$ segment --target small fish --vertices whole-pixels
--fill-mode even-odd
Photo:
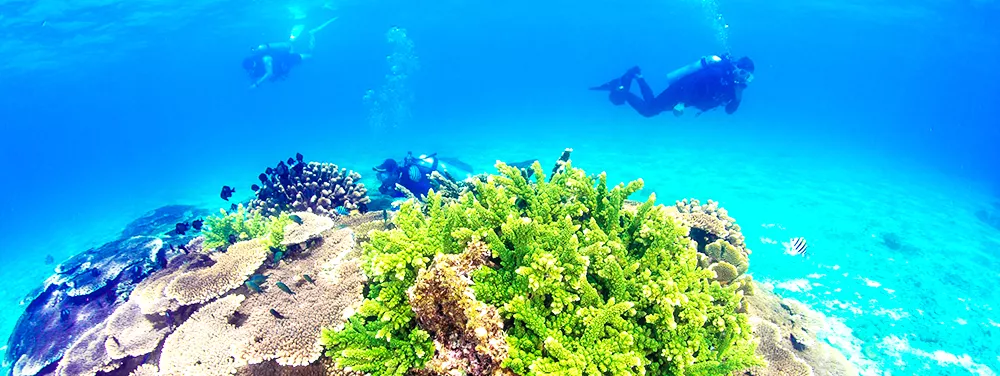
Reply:
[[[271,167],[267,167],[269,168],[266,168],[265,173],[267,175],[272,175],[273,173],[273,169]]]
[[[298,175],[300,175],[303,173],[305,165],[305,164],[301,162],[296,164],[293,167],[294,172]]]
[[[235,244],[237,241],[238,240],[236,235],[234,234],[230,234],[228,237],[228,242],[231,244]]]
[[[249,280],[244,283],[248,288],[249,289],[255,292],[260,293],[261,291],[259,284],[251,280]]]
[[[235,189],[232,188],[228,186],[223,186],[221,192],[220,197],[225,200],[228,201],[231,196],[235,193]]]
[[[294,222],[301,225],[303,222],[302,218],[300,216],[296,215],[292,214],[294,215],[289,215],[289,218]]]
[[[274,309],[273,308],[269,310],[270,314],[279,319],[283,319],[286,318]]]
[[[295,157],[298,162],[302,163],[304,158],[303,155],[300,153],[296,153],[296,157]]]
[[[387,210],[383,209],[382,212],[383,223],[384,222],[388,222],[388,214]]]
[[[203,224],[204,223],[202,219],[198,219],[193,221],[192,221],[191,225],[193,229],[197,231],[201,231]]]
[[[289,287],[282,282],[280,282],[280,281],[276,283],[276,286],[283,291],[289,294],[293,294],[295,293],[291,291]]]
[[[308,275],[307,274],[303,274],[302,277],[308,282],[312,284],[315,284],[314,280]]]
[[[294,159],[290,157],[287,161],[287,164],[290,165],[294,164],[295,162],[295,160]]]
[[[50,265],[54,263],[54,258],[51,254],[47,254],[44,260],[45,265]]]
[[[280,161],[275,171],[279,177],[282,176],[286,176],[288,173],[288,169],[287,165],[285,165],[284,161]]]
[[[786,243],[782,243],[785,248],[785,254],[792,255],[805,255],[807,251],[808,247],[805,239],[801,237],[797,237],[792,239]]]
[[[254,283],[259,284],[266,282],[267,278],[269,278],[265,275],[259,274],[253,274],[255,275],[251,276],[249,280]]]
[[[261,188],[256,184],[252,184],[250,188],[251,188],[252,191],[256,192]]]
[[[230,209],[231,212],[238,212],[239,207],[238,206],[238,205],[234,203],[235,204],[231,204]]]
[[[189,252],[185,245],[179,245],[178,248],[186,254],[190,253]]]
[[[338,206],[334,208],[334,210],[335,212],[340,215],[348,215],[349,213],[349,211],[343,206]]]
[[[261,173],[258,177],[262,184],[267,182],[268,180],[267,174]],[[268,168],[268,171],[270,171],[270,168]]]
[[[185,222],[180,222],[182,223],[176,223],[175,226],[175,233],[179,235],[185,235],[185,232],[190,228],[189,224]]]
[[[282,258],[285,252],[283,251],[279,251],[274,253],[274,257],[273,259],[275,264],[278,264],[279,262]]]

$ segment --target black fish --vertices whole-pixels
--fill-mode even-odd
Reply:
[[[803,255],[807,252],[808,246],[805,239],[801,237],[791,239],[788,243],[783,243],[785,249],[785,253],[789,255]]]
[[[288,168],[284,161],[280,161],[275,171],[278,176],[284,176],[288,174]]]
[[[189,253],[189,252],[185,245],[179,245],[178,248],[179,249],[185,253],[185,254]]]
[[[235,204],[231,204],[230,209],[231,212],[236,212],[238,211],[238,207],[237,204],[233,203]]]
[[[295,160],[294,159],[290,157],[287,161],[287,164],[290,165],[294,164],[295,162]]]
[[[302,274],[303,278],[308,282],[312,284],[315,284],[314,280],[308,275],[306,274]]]
[[[44,260],[45,265],[50,265],[54,263],[54,258],[51,254],[47,254]]]
[[[185,235],[185,232],[190,228],[189,224],[185,222],[180,222],[182,223],[176,223],[175,226],[175,233],[179,235]]]
[[[274,309],[273,308],[268,311],[273,315],[273,316],[279,319],[283,319],[286,318]]]
[[[294,172],[298,175],[301,175],[303,172],[305,165],[305,164],[300,162],[300,163],[294,165],[293,168]]]
[[[230,234],[228,237],[228,242],[231,244],[235,244],[237,241],[238,240],[236,235],[234,234]]]
[[[304,158],[302,154],[301,153],[297,153],[295,159],[299,162],[303,162],[303,158]]]
[[[284,251],[278,251],[274,253],[274,257],[273,259],[275,264],[278,264],[279,262],[282,258],[284,254]]]
[[[388,220],[388,213],[384,208],[382,211],[382,217],[384,222],[387,222]]]
[[[293,294],[295,293],[291,291],[289,287],[282,282],[280,282],[280,281],[276,283],[276,286],[283,291],[289,294]]]
[[[303,222],[303,221],[300,216],[293,214],[288,217],[294,222],[301,225]]]
[[[252,184],[251,186],[251,190],[255,192],[259,190],[261,188],[256,184]]]
[[[258,177],[262,184],[267,182],[267,175],[263,173],[261,173]],[[270,168],[268,168],[268,171],[270,171]]]
[[[271,167],[267,167],[265,171],[266,175],[270,175],[273,174],[273,169]]]
[[[193,229],[200,232],[203,226],[203,221],[202,219],[193,220],[191,224]]]
[[[168,249],[167,247],[161,247],[155,252],[155,262],[158,267],[162,268],[166,267],[167,263],[166,253]],[[173,246],[171,245],[169,249],[173,252]]]
[[[230,197],[232,197],[233,193],[235,193],[235,189],[232,188],[228,186],[223,186],[221,192],[220,197],[225,200],[228,201]]]

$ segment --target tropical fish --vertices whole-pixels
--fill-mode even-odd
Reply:
[[[274,257],[273,259],[275,264],[278,264],[279,262],[282,258],[285,252],[283,251],[278,251],[274,253]]]
[[[174,232],[179,235],[185,235],[185,232],[190,228],[189,224],[185,222],[180,222],[182,223],[176,223],[175,226],[175,230]]]
[[[259,190],[261,188],[256,184],[252,184],[251,186],[251,190],[255,192]]]
[[[200,232],[203,226],[203,221],[202,219],[199,219],[192,221],[191,225],[193,229]]]
[[[288,158],[287,163],[288,165],[292,165],[296,162],[295,161],[292,157]]]
[[[268,174],[262,173],[258,175],[258,179],[260,180],[262,184],[266,184],[268,180],[268,179],[267,175],[270,174],[271,169],[269,168],[268,169],[267,168]]]
[[[315,284],[314,280],[308,275],[307,274],[303,274],[302,277],[308,282],[312,284]]]
[[[244,284],[251,290],[255,292],[260,293],[261,289],[258,283],[257,283],[252,280],[247,280]]]
[[[238,212],[239,210],[239,208],[237,204],[233,203],[232,205],[231,203],[230,210],[232,212]]]
[[[291,291],[289,287],[282,282],[280,282],[280,281],[276,283],[276,286],[283,291],[289,294],[293,294],[295,293]]]
[[[781,243],[785,248],[785,254],[796,256],[797,255],[805,255],[807,251],[808,247],[805,239],[801,237],[792,238],[788,243]]]
[[[388,222],[388,211],[384,209],[383,208],[382,213],[383,222]]]
[[[293,214],[294,215],[289,215],[289,218],[294,222],[301,225],[303,222],[302,218],[300,216]]]
[[[295,157],[298,162],[303,162],[304,156],[300,153],[296,153],[296,155]]]
[[[305,163],[301,162],[299,162],[293,166],[293,169],[296,174],[296,175],[300,175],[303,173],[305,165]]]
[[[279,319],[283,319],[286,318],[277,311],[275,309],[271,308],[269,311],[273,316]]]
[[[230,244],[235,244],[237,241],[238,240],[236,235],[234,234],[230,234],[227,239]]]
[[[249,281],[251,281],[257,284],[265,283],[268,277],[265,275],[259,274],[255,274],[250,277]]]
[[[345,207],[341,205],[334,208],[334,212],[335,212],[340,215],[347,215],[350,213],[349,212]]]
[[[228,186],[223,186],[221,192],[220,197],[225,200],[228,201],[232,196],[235,192],[235,189],[232,188]]]

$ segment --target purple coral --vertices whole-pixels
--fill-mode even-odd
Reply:
[[[282,161],[273,168],[269,168],[258,176],[262,185],[256,189],[256,198],[250,201],[249,207],[266,215],[277,215],[282,212],[304,211],[320,215],[334,216],[356,210],[363,213],[367,211],[367,206],[370,201],[364,184],[359,183],[361,177],[359,173],[339,167],[331,163],[304,162],[300,160],[289,165]]]

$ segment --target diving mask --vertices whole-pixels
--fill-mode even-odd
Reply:
[[[735,83],[748,84],[753,81],[754,75],[750,72],[744,69],[738,68],[734,71],[735,79]]]

